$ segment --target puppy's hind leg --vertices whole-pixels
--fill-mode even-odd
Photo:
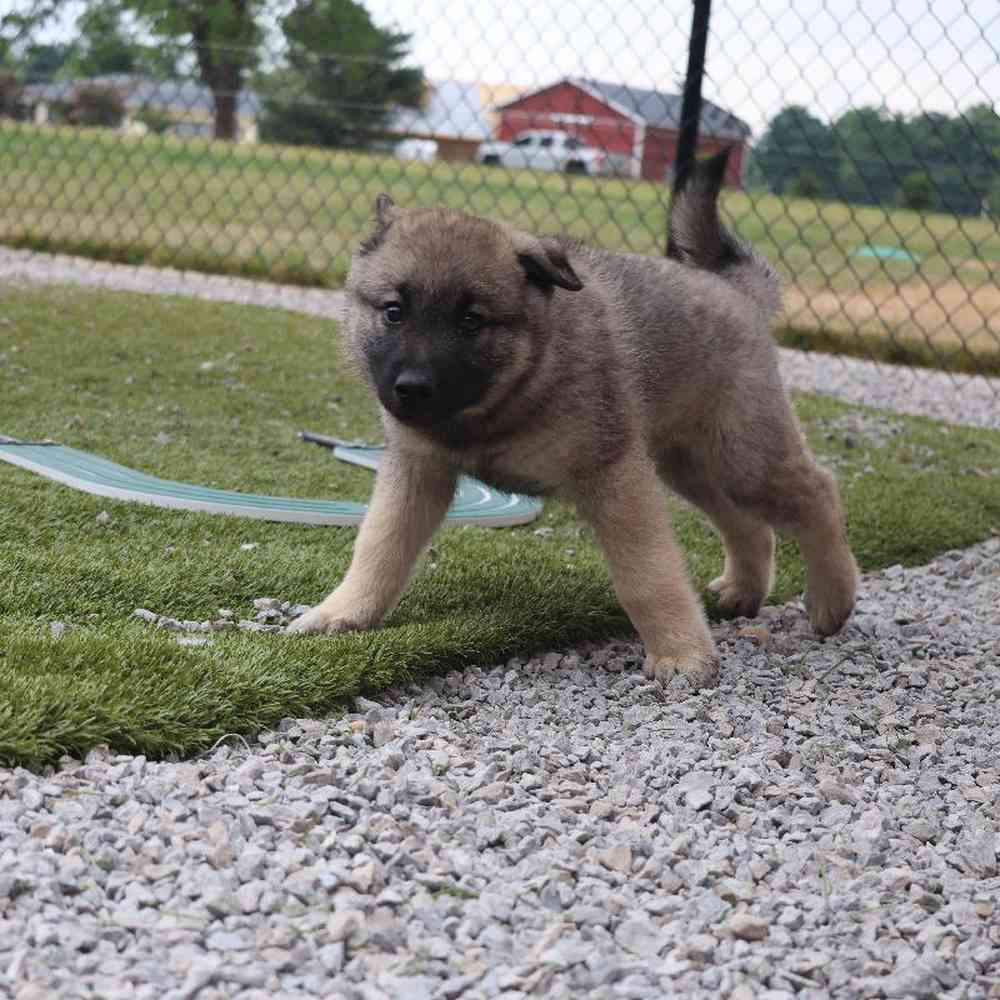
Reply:
[[[806,565],[807,579],[806,604],[811,623],[818,634],[829,635],[839,631],[854,608],[859,575],[856,563],[847,542],[844,516],[836,483],[832,475],[818,466],[804,449],[772,470],[766,481],[766,494],[758,498],[754,506],[775,527],[794,536],[798,542]]]
[[[694,687],[714,685],[719,665],[702,607],[688,579],[684,557],[674,538],[665,495],[651,462],[644,456],[627,458],[575,487],[575,500],[582,514],[590,521],[607,558],[617,597],[643,640],[646,650],[645,672],[665,685],[676,675],[684,675]]]
[[[724,612],[734,616],[754,617],[774,585],[774,532],[765,521],[749,511],[738,507],[725,494],[695,455],[686,449],[672,448],[661,454],[659,464],[660,474],[673,489],[708,515],[722,538],[725,550],[725,563],[723,573],[708,584],[708,589],[717,595],[718,605]]]
[[[755,617],[774,585],[774,532],[770,527],[757,518],[728,504],[707,512],[717,527],[725,545],[725,561],[723,574],[708,583],[708,590],[716,595],[719,607],[726,613],[740,617]]]

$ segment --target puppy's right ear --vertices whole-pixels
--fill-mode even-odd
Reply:
[[[582,289],[583,285],[570,263],[563,248],[553,240],[526,238],[515,242],[518,261],[529,280],[546,290],[556,286],[575,292]]]
[[[388,194],[380,193],[377,197],[375,203],[376,228],[374,232],[360,244],[359,252],[363,256],[371,254],[381,246],[387,233],[396,217],[396,206]]]

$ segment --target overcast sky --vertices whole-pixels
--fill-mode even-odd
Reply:
[[[704,95],[749,122],[758,139],[769,119],[786,104],[802,103],[826,120],[851,107],[883,104],[893,111],[935,110],[950,113],[984,102],[1000,108],[1000,0],[714,0]],[[412,58],[432,78],[542,86],[568,74],[677,92],[685,72],[692,0],[363,0],[380,26],[395,25],[413,35]],[[52,30],[61,40],[71,35],[68,3],[61,24]]]
[[[975,103],[1000,104],[1000,2],[996,0],[714,0],[704,95],[745,119],[759,137],[767,120],[788,103],[804,103],[824,118],[834,117],[850,106],[885,103],[892,111],[936,110],[951,113]],[[413,34],[414,57],[430,77],[541,85],[565,75],[584,75],[607,81],[677,91],[685,73],[692,0],[367,0],[366,5],[380,25],[395,23]]]

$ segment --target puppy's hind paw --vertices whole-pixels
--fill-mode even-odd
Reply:
[[[644,672],[647,677],[657,680],[662,687],[666,687],[675,677],[684,677],[691,687],[697,689],[714,687],[718,681],[719,665],[718,657],[714,652],[672,656],[661,656],[647,655],[644,666]]]
[[[815,632],[822,636],[829,636],[839,631],[848,619],[855,605],[859,574],[853,559],[848,558],[836,574],[831,574],[819,580],[809,580],[805,597],[806,609]]]
[[[757,615],[766,596],[766,591],[762,588],[743,585],[724,576],[720,576],[709,583],[707,589],[716,596],[717,605],[722,612],[733,617],[746,617],[751,618]]]
[[[830,636],[838,632],[843,626],[852,613],[855,601],[853,595],[841,594],[837,600],[813,600],[807,592],[805,602],[809,618],[815,632],[821,636]]]

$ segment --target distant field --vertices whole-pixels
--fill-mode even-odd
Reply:
[[[0,242],[109,259],[260,276],[271,280],[335,286],[343,282],[351,248],[369,224],[374,195],[385,189],[402,205],[444,204],[506,219],[533,230],[561,230],[611,249],[662,254],[668,197],[667,187],[646,182],[506,171],[472,165],[406,163],[387,156],[270,146],[232,147],[201,140],[125,138],[109,132],[7,124],[0,126]],[[866,336],[898,340],[904,355],[912,342],[924,343],[959,367],[1000,365],[1000,230],[994,221],[729,192],[723,207],[737,230],[767,253],[787,279],[786,322],[793,337],[818,331],[866,354]],[[920,257],[920,264],[851,256],[863,244],[902,246]]]

